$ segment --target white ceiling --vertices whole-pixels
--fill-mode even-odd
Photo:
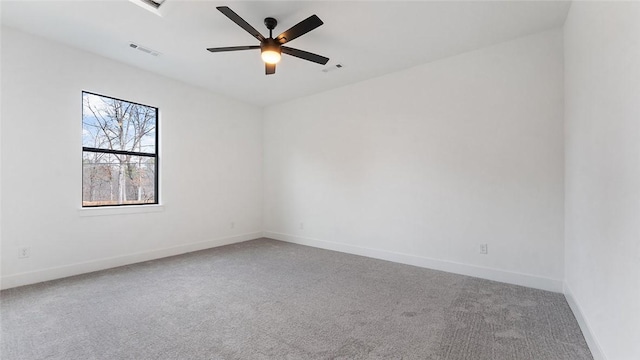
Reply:
[[[253,2],[205,0],[196,1],[166,0],[156,14],[128,0],[78,1],[3,1],[0,8],[2,24],[48,38],[169,77],[211,90],[256,105],[263,106],[323,91],[530,34],[562,26],[571,3],[564,1],[410,1],[257,1]],[[274,36],[314,13],[324,21],[324,25],[291,42],[288,46],[327,56],[332,60],[324,66],[284,55],[275,75],[266,76],[258,50],[210,54],[205,48],[244,45],[259,45],[256,40],[218,11],[215,6],[228,6],[263,34],[269,35],[262,22],[268,15],[279,20]],[[131,41],[160,52],[160,56],[154,57],[128,47]],[[345,65],[342,69],[328,72],[321,71],[338,63]]]

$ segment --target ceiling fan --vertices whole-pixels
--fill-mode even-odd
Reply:
[[[269,38],[266,38],[258,31],[227,6],[221,6],[216,8],[234,22],[258,40],[260,41],[260,45],[242,46],[211,48],[206,49],[211,52],[219,52],[245,50],[257,49],[261,49],[261,55],[262,59],[265,63],[265,72],[267,76],[275,73],[276,65],[280,60],[282,53],[320,64],[325,65],[329,60],[329,58],[301,50],[289,47],[283,45],[315,29],[323,24],[322,20],[317,16],[313,15],[295,25],[274,38],[272,34],[273,29],[277,26],[277,20],[271,17],[265,18],[264,23],[269,31]]]

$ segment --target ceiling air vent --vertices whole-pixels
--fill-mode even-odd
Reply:
[[[160,53],[147,47],[142,46],[138,44],[131,42],[129,45],[131,48],[136,49],[143,52],[156,57],[160,55]]]
[[[335,70],[342,69],[344,67],[343,65],[339,63],[329,67],[322,69],[322,73],[323,72],[327,73]]]

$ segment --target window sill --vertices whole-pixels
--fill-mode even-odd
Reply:
[[[85,217],[86,216],[94,216],[117,215],[129,214],[150,213],[160,212],[164,211],[164,205],[130,205],[126,206],[114,206],[82,208],[78,209],[79,216]]]

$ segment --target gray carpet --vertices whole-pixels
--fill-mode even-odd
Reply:
[[[1,356],[3,360],[36,359],[345,359],[492,359],[534,359],[539,360],[592,359],[580,330],[563,296],[559,294],[265,239],[242,243],[9,290],[1,291]]]

